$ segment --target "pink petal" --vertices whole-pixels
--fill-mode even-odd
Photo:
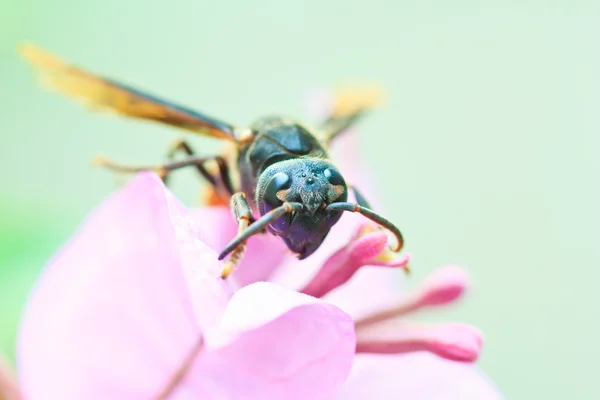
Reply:
[[[203,225],[188,217],[185,210],[153,174],[141,174],[92,214],[75,237],[51,263],[31,297],[22,324],[18,347],[20,378],[28,399],[90,399],[151,399],[163,392],[186,359],[190,359],[190,367],[169,395],[170,399],[218,398],[219,393],[229,394],[226,398],[248,398],[245,394],[254,392],[262,398],[300,398],[306,394],[312,399],[326,393],[330,398],[349,373],[355,349],[354,326],[350,317],[334,307],[307,296],[263,283],[249,286],[236,293],[228,304],[233,287],[219,278],[221,264],[216,259],[216,253],[197,238]]]
[[[269,279],[275,269],[281,265],[284,261],[292,256],[282,240],[269,233],[262,235],[257,235],[249,239],[246,252],[242,261],[230,277],[242,286]],[[192,210],[191,215],[198,223],[202,231],[200,238],[218,253],[237,235],[238,227],[229,207],[216,206],[218,207],[203,207]]]
[[[327,294],[324,299],[356,317],[372,312],[397,303],[401,290],[401,283],[404,278],[402,272],[394,268],[360,268],[343,287],[343,290],[336,290]],[[299,290],[307,285],[331,256],[350,242],[359,228],[364,222],[364,217],[356,214],[346,213],[332,229],[322,245],[315,253],[306,259],[301,261],[294,259],[284,263],[281,267],[277,269],[270,280],[287,287]],[[372,294],[375,289],[378,295]]]
[[[140,174],[125,188],[111,197],[90,216],[73,238],[51,262],[32,294],[24,315],[18,341],[18,363],[21,383],[29,400],[46,399],[117,399],[150,399],[158,393],[197,341],[201,331],[198,320],[214,320],[223,310],[231,292],[226,283],[193,274],[191,267],[218,276],[220,266],[212,250],[190,236],[182,206],[175,201],[154,174]],[[210,295],[211,302],[200,308],[190,300],[189,286]],[[198,287],[210,282],[205,291]],[[186,277],[189,273],[192,279],[187,284]]]
[[[499,400],[503,398],[493,383],[475,367],[469,364],[448,361],[427,353],[413,353],[402,355],[361,355],[357,356],[350,376],[339,392],[336,398],[340,400],[385,399],[439,400]]]
[[[318,250],[305,260],[299,260],[295,258],[286,260],[274,273],[270,280],[290,288],[298,289],[304,286],[314,277],[325,262],[337,251],[348,244],[353,238],[356,231],[363,220],[358,214],[345,213],[338,223],[333,227],[323,243]]]
[[[354,326],[351,318],[337,308],[312,297],[282,288],[270,283],[255,283],[236,292],[228,306],[218,329],[212,333],[212,345],[208,352],[200,357],[190,377],[190,386],[209,388],[204,394],[208,398],[239,399],[331,399],[346,378],[351,368],[355,347]]]
[[[346,246],[341,248],[330,257],[312,279],[301,291],[312,296],[321,297],[345,283],[357,272],[360,267],[367,265],[373,265],[389,267],[405,267],[408,263],[410,256],[398,257],[391,261],[374,260],[387,249],[388,235],[382,231],[376,231],[368,233],[353,240]]]
[[[22,400],[23,398],[21,391],[18,387],[16,381],[12,368],[9,367],[8,362],[4,360],[0,354],[0,399],[5,400]]]
[[[450,265],[438,269],[426,278],[411,296],[412,310],[429,306],[437,306],[455,302],[465,291],[469,285],[469,278],[466,272],[461,268],[457,266]]]

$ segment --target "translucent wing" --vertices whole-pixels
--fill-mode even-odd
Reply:
[[[69,65],[51,54],[39,49],[32,45],[27,44],[21,47],[21,54],[39,70],[43,82],[52,88],[65,94],[79,99],[94,109],[110,111],[129,117],[155,121],[204,135],[224,139],[235,140],[235,127],[213,118],[204,115],[185,107],[172,103],[113,80],[97,76],[82,69]]]
[[[333,90],[332,95],[330,114],[321,126],[322,138],[327,144],[339,134],[346,130],[368,111],[379,106],[384,96],[383,89],[377,85],[364,85],[366,86],[343,87]]]

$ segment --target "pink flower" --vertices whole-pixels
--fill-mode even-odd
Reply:
[[[444,399],[501,399],[493,385],[470,364],[478,358],[482,344],[481,332],[471,326],[458,324],[425,325],[408,322],[406,316],[423,309],[451,303],[463,295],[468,283],[464,271],[452,266],[440,269],[411,294],[401,296],[400,281],[403,269],[407,268],[409,255],[398,256],[387,251],[388,236],[358,215],[345,215],[333,229],[322,247],[308,259],[300,262],[290,255],[280,239],[270,236],[251,237],[244,261],[226,282],[220,279],[221,265],[216,254],[238,232],[228,207],[206,207],[187,211],[153,174],[143,173],[97,209],[49,265],[32,294],[23,318],[17,350],[19,382],[26,400],[115,399],[351,399],[377,398]],[[359,170],[343,164],[353,152],[353,143],[342,138],[345,156],[340,166],[345,176],[368,194],[373,192]]]
[[[107,399],[144,399],[331,398],[349,373],[354,352],[354,331],[351,318],[339,309],[315,298],[268,283],[255,283],[236,290],[233,282],[218,278],[222,267],[215,252],[200,240],[202,236],[185,209],[165,188],[154,174],[141,174],[124,189],[113,196],[90,217],[76,235],[49,265],[28,303],[20,333],[17,352],[19,378],[26,398],[30,400]]]
[[[283,246],[267,237],[255,239],[254,248],[231,280],[222,281],[219,276],[222,265],[205,241],[218,236],[201,229],[234,225],[218,218],[230,217],[221,207],[188,212],[153,174],[141,174],[91,215],[77,234],[51,262],[31,296],[22,323],[17,352],[20,384],[26,399],[203,399],[311,399],[354,398],[368,390],[401,397],[410,393],[411,398],[437,398],[423,391],[444,388],[443,398],[498,398],[492,386],[472,368],[423,355],[404,355],[409,350],[431,350],[452,358],[472,359],[478,352],[478,343],[465,358],[464,334],[459,332],[456,343],[442,343],[446,335],[425,330],[430,342],[414,331],[416,345],[399,344],[410,332],[404,328],[382,348],[377,348],[377,340],[388,339],[359,326],[355,333],[353,321],[344,311],[320,299],[271,283],[251,281],[274,270],[261,266],[261,260],[287,264],[274,272],[283,277],[286,268],[302,269],[304,265],[288,259]],[[373,258],[377,251],[369,250],[383,241],[379,232],[366,233],[332,257],[326,267],[303,290],[323,296],[332,280],[319,281],[333,268],[350,265],[352,270]],[[433,283],[404,305],[404,312],[433,303],[443,303],[456,296],[447,284]],[[349,215],[332,235],[331,243],[316,255],[315,262],[339,242],[354,217]],[[370,359],[355,355],[355,351],[397,353],[401,356],[380,356]],[[372,287],[362,296],[376,296],[384,287]],[[402,262],[378,261],[386,267],[406,265]],[[343,262],[344,254],[355,254],[356,262]],[[461,350],[454,353],[435,350],[454,346]],[[349,380],[345,382],[354,360],[354,370]],[[247,286],[235,286],[244,278]],[[469,390],[476,394],[465,397]]]
[[[0,399],[5,400],[23,400],[19,389],[16,383],[16,380],[12,371],[9,367],[7,362],[0,356]]]

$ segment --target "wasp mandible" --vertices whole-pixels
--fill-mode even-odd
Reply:
[[[175,169],[193,166],[221,194],[230,198],[230,205],[239,227],[238,233],[218,256],[220,260],[230,255],[221,274],[224,279],[230,274],[243,257],[246,241],[252,236],[267,231],[281,238],[290,250],[303,259],[314,253],[323,242],[344,211],[359,213],[391,231],[397,240],[394,252],[403,248],[403,237],[395,225],[372,210],[357,188],[347,184],[344,178],[329,158],[327,150],[332,140],[359,119],[369,107],[369,101],[348,102],[333,112],[317,130],[311,130],[294,120],[278,116],[259,119],[248,128],[240,128],[108,78],[98,76],[62,61],[56,57],[31,45],[24,45],[21,49],[22,55],[40,70],[45,82],[54,89],[79,99],[96,109],[103,109],[134,118],[154,121],[202,135],[229,141],[233,148],[231,154],[206,157],[196,155],[187,142],[181,142],[171,151],[182,150],[188,154],[184,159],[150,167],[133,167],[118,165],[104,159],[103,165],[115,171],[132,172],[151,169],[159,173],[164,180]],[[347,202],[349,191],[353,192],[356,203]]]

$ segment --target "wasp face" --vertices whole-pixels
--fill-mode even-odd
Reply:
[[[330,228],[340,219],[342,211],[332,211],[324,209],[333,202],[345,202],[347,198],[347,185],[338,170],[329,162],[321,159],[305,158],[297,158],[289,160],[278,162],[268,167],[261,175],[258,182],[256,199],[261,216],[285,202],[297,202],[303,205],[302,210],[285,214],[272,222],[268,228],[273,234],[280,236],[292,251],[299,254],[300,259],[308,257],[319,247],[329,232]]]

